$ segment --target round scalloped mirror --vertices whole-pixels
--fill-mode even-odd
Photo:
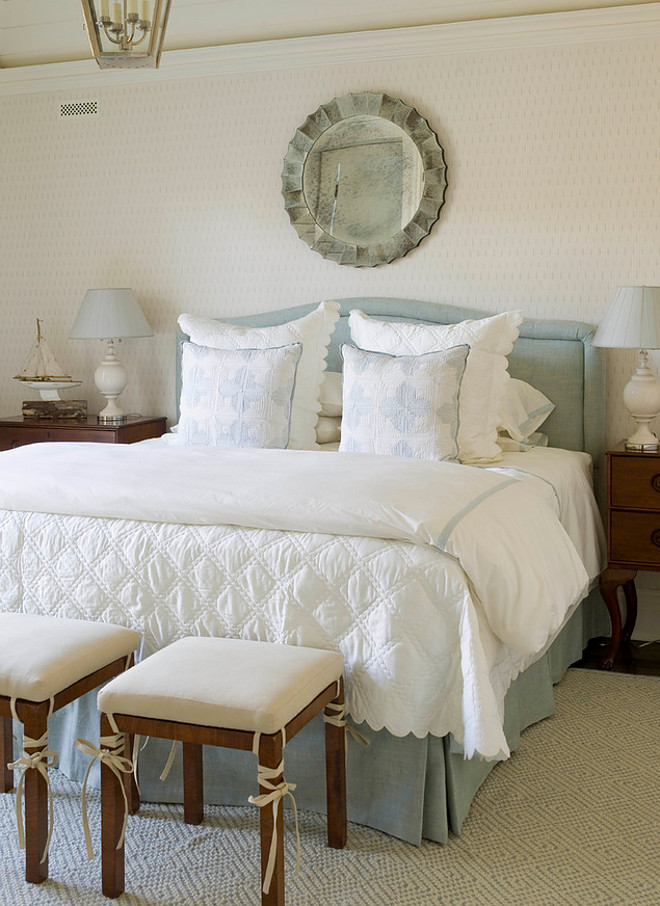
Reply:
[[[285,158],[282,179],[286,210],[299,236],[324,257],[349,266],[377,266],[403,256],[422,241],[438,218],[447,185],[443,150],[426,120],[413,108],[384,94],[364,92],[340,97],[318,108],[295,133]]]

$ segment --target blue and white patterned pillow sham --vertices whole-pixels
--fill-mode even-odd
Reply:
[[[343,376],[343,407],[340,451],[382,454],[413,458],[456,461],[458,454],[457,436],[459,424],[458,413],[460,387],[470,348],[467,344],[427,354],[396,356],[364,350],[344,344],[341,351],[344,359]]]
[[[177,432],[178,444],[285,449],[289,440],[291,405],[298,363],[302,350],[301,343],[272,348],[222,350],[184,342],[182,360],[182,387],[180,403],[180,419]]]

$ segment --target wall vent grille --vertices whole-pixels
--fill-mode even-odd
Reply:
[[[70,117],[92,115],[98,114],[98,100],[91,101],[83,101],[64,103],[60,105],[60,117]]]

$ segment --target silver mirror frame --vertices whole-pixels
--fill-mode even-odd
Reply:
[[[404,256],[427,236],[437,219],[444,202],[447,184],[444,153],[436,134],[425,119],[412,107],[383,93],[362,92],[345,95],[319,107],[296,131],[285,156],[282,177],[282,191],[290,220],[299,237],[322,256],[339,264],[357,267],[372,267],[387,263]],[[424,187],[421,202],[410,222],[400,231],[389,239],[378,244],[364,246],[354,245],[335,238],[323,230],[316,221],[305,200],[303,189],[303,172],[308,155],[319,137],[333,125],[351,117],[365,114],[381,117],[393,123],[403,130],[414,142],[421,156],[424,176]]]

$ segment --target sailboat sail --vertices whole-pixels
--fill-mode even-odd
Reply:
[[[68,382],[72,381],[71,375],[66,374],[55,359],[46,342],[41,331],[41,321],[37,318],[37,340],[31,350],[23,367],[15,379],[27,382]]]

